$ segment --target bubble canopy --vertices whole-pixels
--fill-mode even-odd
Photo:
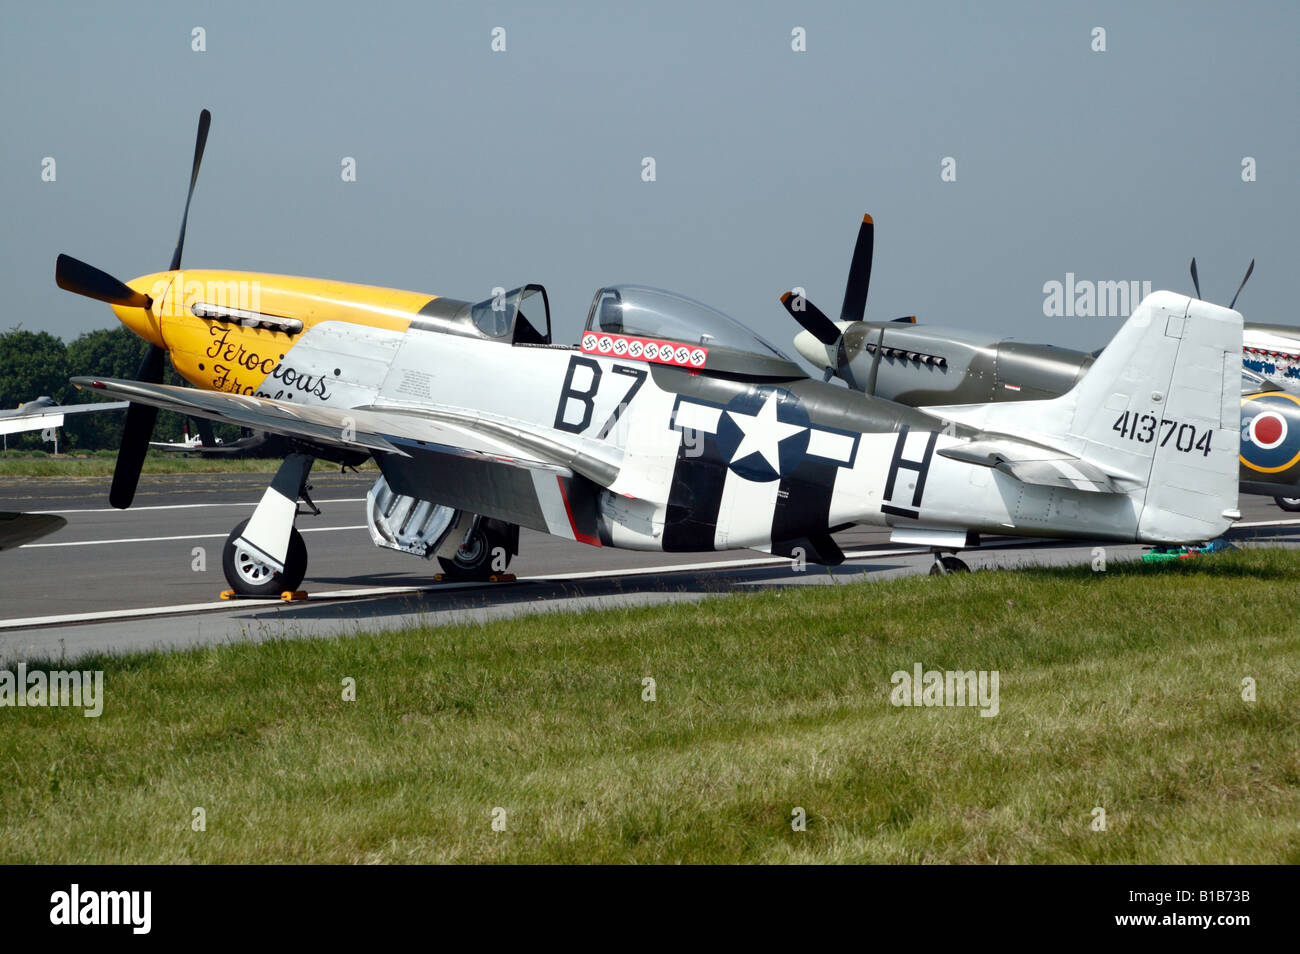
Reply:
[[[790,361],[780,350],[733,318],[700,302],[669,291],[643,286],[621,284],[606,286],[596,293],[587,321],[586,330],[655,338],[710,348],[716,347]]]

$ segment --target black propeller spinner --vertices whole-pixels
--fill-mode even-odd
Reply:
[[[109,496],[112,507],[127,509],[133,501],[159,409],[149,405],[130,403],[128,410]],[[152,307],[152,299],[96,268],[65,254],[60,254],[56,261],[56,284],[65,290],[119,306],[148,309]],[[212,118],[208,109],[203,109],[200,114],[191,177],[178,238],[168,270],[175,271],[180,268],[190,206]],[[151,342],[135,375],[138,381],[157,384],[163,381],[165,350]]]
[[[884,330],[880,330],[875,346],[870,376],[864,387],[855,380],[851,367],[851,360],[845,349],[845,336],[831,319],[807,298],[788,291],[781,296],[781,300],[788,313],[806,330],[824,344],[835,348],[836,366],[826,368],[825,381],[838,374],[853,389],[873,393],[883,344]],[[870,281],[874,248],[874,222],[870,214],[864,214],[859,230],[849,270],[840,316],[842,322],[863,321]],[[893,319],[899,321],[914,321],[913,317]]]

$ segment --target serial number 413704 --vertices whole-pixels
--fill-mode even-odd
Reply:
[[[1112,427],[1123,437],[1147,444],[1158,441],[1161,448],[1169,444],[1172,437],[1174,449],[1184,453],[1201,451],[1203,456],[1209,456],[1213,429],[1199,430],[1195,425],[1149,415],[1125,411]]]

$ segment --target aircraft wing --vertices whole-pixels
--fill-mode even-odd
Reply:
[[[92,412],[97,412],[124,409],[128,406],[128,402],[97,403],[90,404],[70,405],[51,405],[35,409],[29,413],[0,415],[0,434],[9,434],[63,426],[65,415]]]
[[[1001,471],[1023,482],[1100,493],[1124,493],[1141,479],[1131,475],[1105,471],[1092,462],[1060,450],[1008,437],[986,436],[936,451],[940,456]]]
[[[122,380],[77,377],[71,380],[75,387],[92,393],[125,399],[129,402],[145,404],[187,415],[274,431],[344,449],[402,453],[379,432],[371,430],[367,425],[372,424],[358,412],[349,412],[350,419],[331,409],[297,407],[267,399],[158,384]]]
[[[393,491],[586,542],[595,542],[595,497],[599,487],[609,487],[618,478],[620,461],[594,455],[578,443],[564,444],[548,434],[531,431],[519,422],[461,408],[374,407],[345,409],[323,406],[305,407],[265,398],[130,381],[74,377],[76,387],[181,413],[352,451],[364,450],[373,453]]]

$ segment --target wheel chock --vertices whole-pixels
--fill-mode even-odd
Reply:
[[[273,594],[262,596],[246,595],[240,594],[232,589],[220,591],[219,598],[226,601],[245,600],[277,600],[285,602],[295,602],[307,600],[309,595],[306,591],[284,591],[277,595]]]

